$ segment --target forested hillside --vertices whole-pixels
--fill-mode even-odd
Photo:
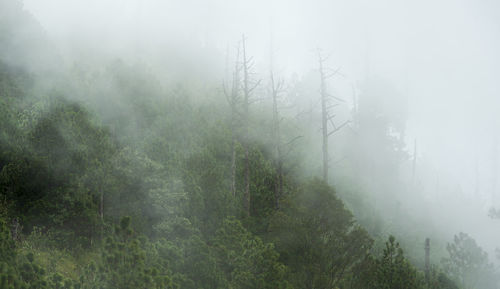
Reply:
[[[391,192],[402,187],[376,176],[382,172],[389,173],[408,157],[401,139],[394,132],[405,120],[397,117],[381,120],[374,115],[371,106],[360,97],[358,110],[352,110],[342,152],[348,159],[349,167],[333,177],[322,178],[320,157],[309,148],[317,140],[309,129],[320,124],[314,114],[295,118],[279,112],[265,88],[252,89],[268,81],[245,83],[246,66],[236,67],[223,84],[215,82],[203,86],[193,79],[167,83],[146,65],[131,64],[125,59],[109,59],[98,66],[82,63],[66,64],[56,51],[35,20],[16,0],[2,0],[0,6],[0,197],[0,288],[372,288],[497,288],[493,267],[480,247],[467,234],[460,234],[446,251],[432,252],[446,260],[434,256],[427,270],[423,263],[425,237],[442,238],[420,234],[417,227],[405,231],[401,228],[418,220],[410,219],[399,224],[388,224],[371,205],[370,186],[388,190],[383,208],[398,206]],[[369,143],[384,154],[363,156],[367,139],[379,141]],[[462,266],[461,254],[453,254],[461,250],[472,254],[467,264]],[[271,84],[274,97],[285,94],[276,81]],[[268,99],[257,103],[249,102],[245,97]],[[395,219],[405,213],[394,210]],[[365,167],[368,158],[374,167]],[[300,82],[291,89],[300,90]]]

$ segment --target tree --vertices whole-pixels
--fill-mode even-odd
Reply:
[[[419,277],[416,270],[408,261],[404,256],[403,251],[393,236],[390,236],[387,242],[386,242],[382,257],[376,261],[376,284],[375,288],[386,289],[408,289],[419,288],[420,284],[422,280]]]
[[[251,76],[254,63],[252,57],[247,57],[246,44],[246,38],[243,34],[242,39],[242,54],[243,86],[243,117],[244,135],[243,142],[245,153],[245,178],[244,201],[244,207],[248,216],[250,216],[251,204],[250,179],[250,171],[249,148],[249,144],[250,140],[249,135],[249,107],[251,102],[251,98],[252,94],[255,89],[260,84],[260,80],[256,81],[257,82],[252,81]]]
[[[429,270],[429,271],[427,284],[428,288],[433,289],[460,289],[459,288],[447,275],[437,268],[433,267]]]
[[[235,137],[239,120],[241,121],[242,133],[240,141],[244,149],[244,178],[243,201],[243,206],[247,216],[250,216],[251,206],[251,202],[250,181],[251,183],[249,154],[250,138],[249,131],[250,121],[249,108],[252,101],[252,95],[254,91],[260,83],[260,80],[256,81],[252,80],[254,62],[252,57],[247,56],[246,38],[243,34],[241,41],[237,47],[235,65],[232,77],[232,83],[230,91],[224,86],[224,93],[230,106],[231,115],[232,148],[231,155],[231,190],[234,197],[236,194],[236,139]],[[240,61],[240,44],[241,48],[241,64]],[[240,90],[243,97],[240,99]],[[240,79],[240,73],[243,74]]]
[[[462,285],[463,288],[490,288],[496,284],[498,284],[498,278],[495,277],[493,265],[489,263],[487,253],[483,251],[483,249],[476,244],[475,240],[465,233],[461,232],[459,234],[454,236],[453,243],[448,243],[446,248],[448,252],[449,257],[442,260],[446,273],[448,274]]]
[[[337,132],[350,122],[345,120],[340,126],[335,125],[334,118],[336,116],[330,113],[330,109],[338,105],[338,103],[330,104],[331,99],[334,99],[338,101],[342,101],[341,99],[332,95],[328,93],[327,84],[327,79],[337,74],[338,70],[328,73],[327,72],[324,66],[327,58],[323,57],[321,53],[320,49],[317,50],[318,56],[320,79],[320,87],[321,109],[321,115],[322,123],[321,121],[322,139],[323,167],[323,180],[328,183],[329,173],[329,137],[333,134]],[[330,123],[333,128],[330,132],[328,123]]]
[[[239,93],[240,91],[240,77],[241,67],[239,62],[240,60],[240,43],[238,43],[236,51],[236,57],[234,67],[232,74],[231,90],[229,92],[224,83],[223,87],[225,96],[230,106],[231,121],[231,190],[233,197],[236,197],[236,144],[237,140],[236,136],[237,132],[238,107],[241,101]]]
[[[279,95],[283,92],[284,80],[279,80],[275,81],[274,72],[271,69],[270,76],[270,81],[272,101],[273,137],[273,146],[276,171],[275,190],[275,203],[276,209],[279,209],[279,201],[281,197],[283,190],[283,162],[282,157],[281,144],[280,117],[278,107],[278,101]]]
[[[276,252],[272,243],[265,243],[258,237],[254,236],[244,228],[238,220],[230,217],[224,220],[223,224],[216,233],[214,242],[217,252],[219,265],[224,272],[229,283],[229,288],[270,288],[290,288],[285,276],[286,272],[286,266],[279,262],[279,254]]]
[[[89,272],[81,277],[81,285],[84,286],[90,282],[94,282],[106,288],[124,289],[141,288],[148,289],[152,288],[156,289],[165,288],[171,289],[179,287],[173,281],[171,277],[165,269],[161,267],[157,268],[149,267],[146,253],[144,249],[144,243],[147,241],[138,237],[130,227],[130,217],[125,217],[121,219],[119,226],[115,226],[113,234],[106,238],[101,257],[97,266],[92,265],[94,272]],[[97,278],[88,279],[96,274]]]
[[[281,210],[276,212],[269,227],[270,234],[280,255],[280,260],[289,266],[292,274],[290,278],[294,280],[294,285],[299,288],[334,288],[342,283],[345,277],[350,274],[354,267],[364,259],[373,242],[365,230],[355,224],[351,213],[345,209],[342,201],[337,198],[334,190],[323,181],[318,179],[314,179],[302,184],[297,192],[289,196],[288,200],[284,201]]]

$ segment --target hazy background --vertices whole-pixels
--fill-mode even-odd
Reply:
[[[303,77],[317,68],[315,49],[319,47],[330,56],[328,63],[331,68],[339,68],[343,75],[331,80],[331,88],[350,103],[352,85],[359,93],[365,80],[375,77],[384,81],[407,103],[408,120],[405,138],[408,152],[412,155],[415,138],[417,142],[417,169],[416,182],[423,197],[435,206],[418,207],[420,213],[433,215],[435,223],[448,233],[467,232],[490,252],[500,243],[499,224],[486,216],[490,207],[500,207],[500,185],[495,183],[500,174],[498,168],[500,135],[500,82],[498,78],[500,67],[500,2],[493,0],[424,0],[418,1],[396,0],[363,1],[285,0],[226,1],[218,0],[141,1],[137,0],[24,0],[25,8],[35,16],[59,49],[58,53],[66,60],[66,65],[84,58],[98,62],[101,58],[118,56],[133,62],[147,63],[159,71],[178,70],[179,74],[198,71],[201,78],[208,76],[222,80],[227,50],[233,52],[236,43],[243,33],[247,36],[249,53],[255,57],[257,73],[267,74],[270,66],[270,55],[273,50],[273,66],[284,78]]]

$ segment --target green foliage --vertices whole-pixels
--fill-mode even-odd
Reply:
[[[81,176],[94,169],[94,164],[102,161],[109,152],[108,146],[104,145],[106,136],[103,130],[90,123],[88,114],[78,106],[64,101],[56,100],[47,113],[41,113],[40,119],[36,120],[34,125],[25,135],[25,143],[20,144],[25,152],[23,155],[11,154],[7,163],[0,173],[0,183],[2,187],[2,195],[10,199],[15,214],[23,213],[25,228],[30,229],[33,225],[57,227],[61,236],[90,236],[93,222],[92,210],[94,206],[92,195],[87,192],[93,187],[82,188],[82,181]]]
[[[453,243],[447,244],[447,250],[449,254],[449,257],[442,260],[444,268],[449,275],[465,288],[475,288],[479,287],[488,288],[492,288],[498,284],[499,280],[494,271],[493,264],[489,263],[487,253],[483,251],[483,249],[476,244],[475,240],[468,235],[462,232],[458,233],[460,234],[454,236]]]
[[[446,286],[442,286],[441,280],[435,280],[432,276],[429,286],[425,281],[422,273],[417,271],[417,269],[411,265],[407,258],[404,256],[403,251],[392,235],[386,243],[382,255],[378,257],[370,255],[366,257],[363,261],[357,264],[354,271],[360,274],[353,275],[349,283],[356,288],[368,288],[387,289],[406,288],[410,289],[425,288],[450,288]],[[440,275],[439,278],[441,278],[445,275]]]
[[[303,185],[292,198],[287,207],[276,213],[270,226],[271,235],[281,256],[280,260],[289,266],[295,283],[298,288],[334,287],[339,285],[347,274],[355,265],[363,260],[371,246],[371,239],[365,231],[354,223],[351,213],[345,209],[341,201],[337,198],[333,189],[322,181],[315,179]]]
[[[265,244],[260,238],[252,236],[242,225],[239,221],[234,218],[229,218],[223,221],[222,227],[217,230],[214,241],[217,252],[219,265],[228,281],[230,288],[289,288],[290,286],[286,280],[286,266],[278,261],[279,254],[275,251],[272,243]]]
[[[429,273],[429,275],[428,288],[433,289],[457,289],[459,288],[445,273],[441,272],[436,268],[432,267]]]
[[[389,289],[398,288],[419,288],[421,281],[421,276],[418,275],[416,270],[408,261],[404,256],[403,251],[393,236],[390,236],[388,241],[386,243],[382,258],[376,261],[376,265],[377,269],[376,276],[375,288],[385,288]]]
[[[207,140],[206,148],[201,148],[199,152],[193,154],[186,160],[183,181],[189,197],[188,207],[186,209],[186,215],[195,224],[199,224],[202,231],[206,233],[214,233],[217,227],[224,218],[234,212],[235,201],[232,197],[229,189],[228,172],[229,160],[224,158],[218,158],[219,155],[229,154],[229,150],[225,151],[222,145],[218,146],[210,140]]]
[[[15,256],[14,245],[15,247],[14,241],[13,241],[9,230],[6,223],[3,219],[0,219],[0,260],[4,261],[5,262],[11,262],[15,259],[16,255]]]
[[[172,280],[167,271],[161,270],[164,268],[156,268],[148,266],[146,258],[145,245],[146,240],[137,236],[130,227],[130,218],[126,217],[121,219],[119,226],[115,226],[114,233],[105,239],[101,257],[97,265],[91,263],[86,269],[79,281],[80,288],[95,288],[92,286],[97,286],[97,288],[114,288],[118,289],[139,288],[179,288]]]
[[[231,153],[232,139],[228,113],[220,103],[193,104],[191,83],[167,89],[144,67],[117,60],[95,71],[75,65],[65,85],[55,84],[46,92],[44,79],[0,62],[0,288],[61,288],[86,289],[109,288],[211,288],[424,288],[421,276],[403,255],[402,250],[391,236],[381,257],[370,253],[373,241],[365,229],[358,225],[333,188],[319,179],[305,180],[283,169],[285,188],[280,200],[280,208],[276,208],[275,194],[277,167],[265,144],[266,140],[244,138],[249,150],[250,182],[250,217],[243,210],[244,165],[245,154],[241,143],[236,143],[236,195],[231,194]],[[359,119],[360,131],[366,135],[357,141],[360,146],[376,132],[376,151],[385,153],[374,158],[377,168],[390,168],[402,158],[398,142],[389,136],[390,127],[400,126],[399,115],[389,122],[374,122],[368,104]],[[10,25],[27,17],[16,1],[7,6],[2,1],[0,12],[9,11],[9,17],[0,18],[0,42],[2,47],[11,47],[12,36],[4,24]],[[430,277],[429,288],[454,288],[445,275],[436,273]],[[16,218],[24,230],[13,241],[8,224]],[[252,133],[267,130],[266,121],[249,123]],[[205,89],[197,94],[212,95]],[[373,211],[366,211],[368,219]],[[382,158],[390,159],[387,165]],[[43,85],[34,85],[35,80]]]
[[[257,146],[251,146],[249,153],[249,164],[251,173],[250,178],[251,204],[250,208],[252,219],[252,231],[260,233],[265,232],[269,224],[270,217],[274,212],[276,208],[275,193],[276,169],[273,165],[271,157],[265,155],[265,151]],[[243,183],[244,174],[243,169],[240,173],[240,183]],[[239,163],[243,163],[243,158]]]
[[[7,227],[5,221],[1,218],[0,223],[0,288],[5,289],[17,289],[19,288],[34,289],[54,288],[67,289],[71,288],[72,281],[56,273],[49,276],[46,271],[36,258],[32,252],[25,254],[18,254],[17,248],[15,243],[11,236],[10,231]]]

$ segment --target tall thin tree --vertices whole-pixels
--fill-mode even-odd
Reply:
[[[425,240],[425,278],[427,282],[429,282],[430,274],[430,240],[431,239],[427,238]]]
[[[229,92],[224,83],[223,87],[225,96],[230,106],[231,120],[231,172],[231,192],[234,198],[236,195],[236,153],[237,133],[238,105],[240,102],[240,74],[241,70],[240,59],[240,43],[238,42],[236,49],[236,58],[234,64],[234,69],[232,72],[231,88]]]
[[[330,104],[332,98],[338,101],[343,101],[343,100],[328,93],[327,84],[327,80],[337,74],[339,70],[336,70],[328,73],[325,64],[327,58],[322,56],[321,50],[318,48],[317,52],[318,56],[320,80],[321,116],[322,145],[323,169],[323,180],[328,183],[329,179],[329,137],[341,129],[350,122],[346,121],[340,125],[336,127],[334,120],[335,115],[329,113],[329,110],[338,105],[338,103]],[[329,122],[332,127],[331,132],[329,129]]]
[[[279,200],[281,196],[283,189],[283,167],[281,147],[280,117],[278,107],[278,101],[279,95],[283,92],[284,82],[283,80],[275,80],[274,73],[271,68],[270,76],[271,94],[272,98],[273,126],[273,141],[275,164],[277,172],[276,171],[275,190],[275,204],[276,208],[279,208]]]
[[[244,138],[243,142],[245,153],[245,172],[244,207],[247,215],[250,216],[251,208],[250,176],[249,144],[250,140],[249,133],[249,108],[251,101],[251,96],[256,87],[260,84],[260,80],[255,82],[251,80],[252,71],[254,64],[252,57],[247,57],[246,37],[242,34],[242,53],[243,87],[243,116]]]
[[[417,160],[417,140],[415,137],[414,142],[414,150],[413,154],[412,171],[412,182],[414,186],[415,184]]]

